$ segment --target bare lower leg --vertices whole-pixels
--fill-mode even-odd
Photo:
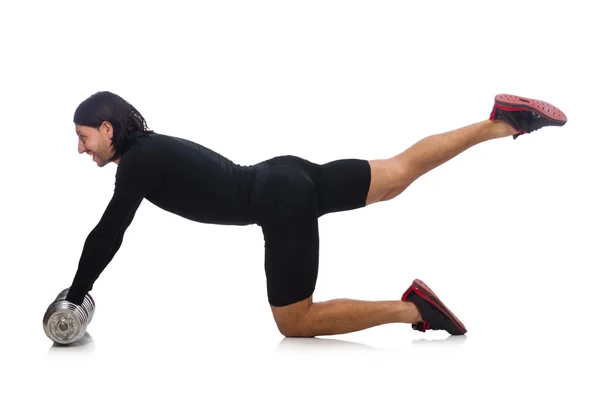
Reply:
[[[298,336],[309,337],[323,335],[331,335],[349,333],[389,323],[413,323],[421,320],[420,314],[413,303],[400,301],[370,301],[347,299],[336,299],[327,301],[313,303],[309,300],[292,306],[297,306],[286,313],[285,308],[279,313],[278,327],[284,336]]]
[[[367,204],[379,201],[389,200],[402,192],[413,182],[421,176],[456,156],[469,148],[486,141],[498,138],[512,136],[516,131],[506,123],[496,121],[486,120],[462,128],[438,134],[431,135],[422,139],[401,153],[391,158],[383,160],[374,160],[370,161],[373,170],[373,174],[377,179],[372,180],[372,188],[367,199]]]

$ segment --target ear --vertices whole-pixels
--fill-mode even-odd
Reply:
[[[105,134],[106,134],[108,138],[112,139],[113,135],[113,127],[111,123],[107,121],[105,121],[101,124],[100,129],[100,131]]]

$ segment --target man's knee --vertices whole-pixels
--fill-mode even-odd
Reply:
[[[308,314],[312,303],[312,296],[306,299],[287,306],[279,307],[271,306],[274,318],[279,331],[284,337],[312,337],[311,333]]]
[[[311,337],[313,336],[310,331],[309,328],[305,322],[280,322],[276,321],[278,329],[283,336],[288,337]]]

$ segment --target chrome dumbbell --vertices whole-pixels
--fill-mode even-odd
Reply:
[[[43,318],[43,326],[45,334],[53,341],[60,344],[70,344],[82,338],[85,334],[87,328],[93,317],[95,309],[95,303],[92,296],[87,293],[81,305],[74,304],[66,300],[69,288],[67,288],[60,292],[54,301],[49,305]]]

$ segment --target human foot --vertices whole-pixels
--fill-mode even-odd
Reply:
[[[415,304],[423,320],[412,324],[412,328],[418,331],[424,332],[428,330],[444,330],[453,335],[463,335],[467,332],[466,328],[463,324],[443,303],[423,281],[415,279],[411,285],[402,296],[402,301],[411,302]]]
[[[500,94],[495,96],[495,100],[493,109],[490,115],[490,120],[504,122],[511,126],[515,131],[512,135],[514,139],[523,134],[548,126],[563,126],[567,121],[566,115],[558,108],[546,102],[508,94]]]

